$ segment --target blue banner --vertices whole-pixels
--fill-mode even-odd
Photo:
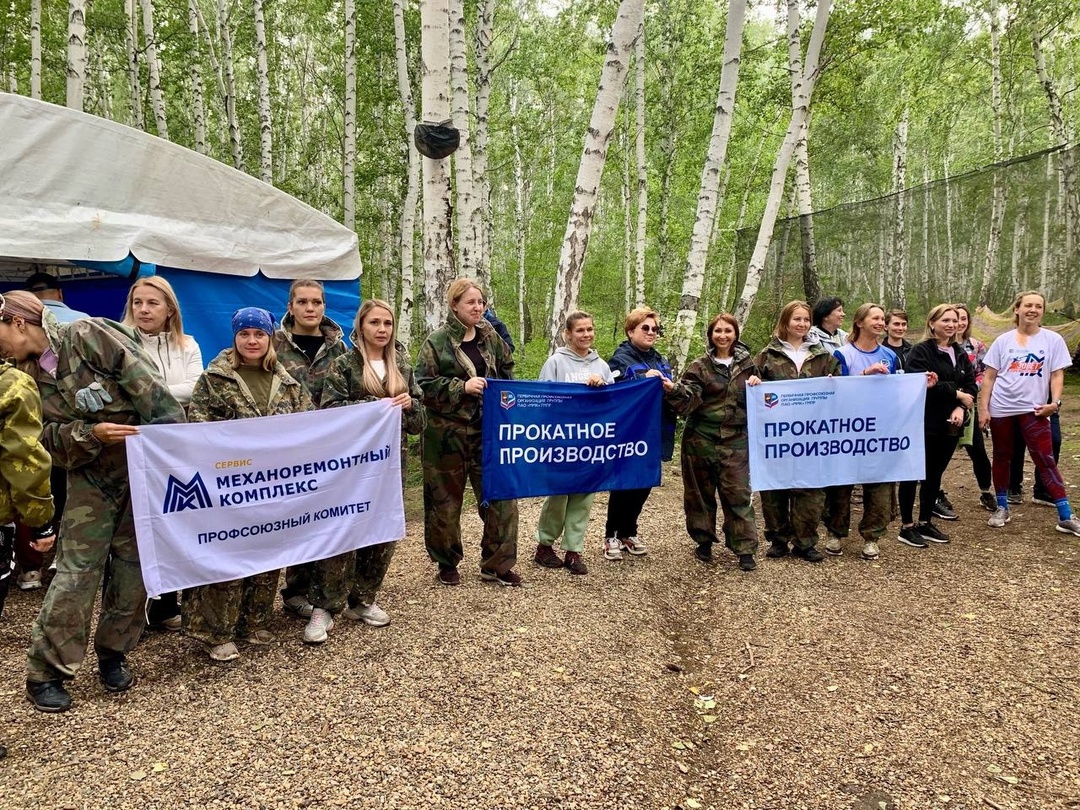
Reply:
[[[921,374],[908,374],[813,378],[760,384],[747,390],[751,486],[757,491],[924,479],[925,461],[923,422],[927,377]]]
[[[646,488],[660,485],[660,413],[663,388],[659,377],[596,388],[572,383],[488,380],[483,403],[483,490],[486,500]]]

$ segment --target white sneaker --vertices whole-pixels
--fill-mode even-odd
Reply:
[[[324,609],[314,608],[309,621],[304,630],[303,639],[306,643],[315,644],[319,644],[323,643],[327,640],[329,631],[333,630],[334,624],[332,615]]]
[[[614,537],[609,537],[604,539],[604,557],[609,560],[617,561],[622,559],[623,555],[620,541]]]
[[[239,658],[239,653],[235,643],[231,642],[212,646],[208,650],[208,654],[211,659],[218,662],[228,662]]]
[[[987,525],[994,528],[1000,528],[1005,526],[1010,521],[1011,517],[1008,509],[1003,508],[999,506],[988,520]]]
[[[17,585],[20,590],[26,591],[38,589],[42,588],[42,576],[40,570],[22,571],[18,576],[17,581]]]
[[[621,538],[620,543],[623,550],[634,556],[639,556],[647,554],[647,545],[636,536],[632,536],[625,538]]]
[[[343,615],[350,620],[361,621],[366,624],[373,627],[382,627],[390,624],[390,616],[374,602],[370,605],[359,604],[354,607],[349,607],[344,610]]]
[[[827,538],[824,548],[826,552],[831,555],[838,556],[842,555],[843,551],[843,540],[840,538],[830,533]]]
[[[1080,536],[1080,521],[1075,517],[1069,518],[1071,519],[1059,521],[1056,526],[1057,531],[1064,533],[1070,533],[1077,536]]]
[[[862,554],[863,558],[867,560],[876,560],[879,556],[879,551],[878,544],[873,541],[865,541],[864,544]]]
[[[283,606],[285,611],[301,618],[310,618],[314,607],[309,603],[305,597],[297,595],[284,600]]]

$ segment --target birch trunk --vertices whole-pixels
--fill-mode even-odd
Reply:
[[[423,210],[424,230],[424,263],[425,321],[428,331],[432,331],[445,323],[449,310],[443,294],[455,276],[454,258],[452,246],[452,209],[448,159],[437,160],[424,157],[422,161],[424,182]],[[426,0],[421,3],[422,51],[422,109],[424,122],[435,123],[447,120],[450,110],[450,22],[448,0]]]
[[[149,87],[157,134],[165,140],[169,139],[165,104],[161,84],[161,65],[157,55],[156,34],[154,23],[153,0],[140,0],[143,22],[143,37],[149,76]]]
[[[787,132],[774,164],[771,183],[755,247],[747,271],[746,279],[734,314],[740,322],[745,322],[752,308],[760,283],[761,275],[766,260],[778,209],[782,199],[787,170],[796,141],[807,118],[813,90],[818,73],[821,48],[831,8],[831,0],[821,0],[818,5],[815,20],[804,63],[804,70],[797,89],[793,94],[795,100]]]
[[[674,367],[676,371],[684,368],[692,337],[695,332],[711,235],[718,207],[717,201],[721,170],[724,165],[732,127],[736,88],[740,64],[742,37],[745,15],[745,0],[731,0],[728,6],[724,51],[711,137],[701,176],[696,214],[685,268],[675,332]]]
[[[86,0],[68,0],[67,78],[66,85],[66,106],[80,111],[84,109],[84,86],[87,66],[86,15]]]
[[[621,194],[623,206],[623,254],[624,294],[624,306],[628,312],[631,292],[634,288],[634,276],[632,268],[635,264],[634,259],[634,242],[632,230],[631,211],[632,198],[631,179],[631,153],[624,133],[620,132],[620,142],[623,147],[622,151],[623,159],[622,163]]]
[[[189,73],[191,85],[195,146],[197,152],[204,155],[209,154],[206,139],[206,119],[204,95],[200,63],[199,45],[200,29],[198,7],[198,0],[188,0],[188,21],[189,31],[192,36],[192,45],[194,52],[189,60]]]
[[[355,229],[356,216],[355,191],[356,131],[356,19],[355,0],[344,0],[345,28],[344,32],[345,60],[345,91],[343,129],[343,224],[350,229]],[[257,6],[261,0],[255,0]]]
[[[126,26],[126,39],[127,61],[126,69],[128,77],[132,118],[132,126],[138,129],[144,128],[139,60],[139,55],[137,47],[139,25],[138,21],[139,11],[135,0],[125,0]]]
[[[795,147],[795,182],[796,202],[799,218],[802,253],[802,274],[805,299],[810,302],[815,302],[821,297],[820,286],[816,265],[816,251],[814,239],[812,195],[808,151],[809,113]],[[801,18],[798,0],[788,0],[787,27],[789,70],[793,106],[799,78],[803,75],[801,45],[799,29]]]
[[[1010,268],[1011,289],[1016,290],[1029,289],[1029,280],[1028,263],[1024,262],[1023,278],[1018,272],[1023,239],[1025,232],[1025,220],[1022,208],[1017,214],[1014,224]]]
[[[645,0],[621,0],[609,42],[595,102],[585,140],[583,153],[575,184],[575,192],[561,249],[548,332],[549,348],[553,351],[560,339],[564,317],[576,308],[599,186],[619,104],[629,67],[629,60],[644,13]]]
[[[233,46],[226,0],[217,0],[217,36],[222,48],[223,86],[225,92],[224,101],[226,112],[230,149],[234,168],[244,171],[244,161],[238,120],[236,110]]]
[[[947,150],[943,158],[943,166],[945,193],[945,222],[946,226],[945,263],[946,277],[953,278],[954,261],[952,222],[952,205],[953,185],[950,178],[950,158]]]
[[[41,99],[42,44],[41,39],[41,30],[42,0],[31,0],[30,13],[30,42],[31,54],[30,69],[31,97],[35,99]]]
[[[495,0],[477,0],[477,21],[474,41],[477,77],[476,85],[475,118],[476,123],[473,150],[473,167],[476,184],[479,241],[477,247],[476,264],[478,281],[487,289],[491,287],[491,261],[494,225],[491,204],[491,186],[488,174],[489,111],[490,105],[492,67],[490,57],[495,5]]]
[[[1053,191],[1053,154],[1047,154],[1045,158],[1046,162],[1046,176],[1043,213],[1042,245],[1040,263],[1040,276],[1039,289],[1045,290],[1048,285],[1051,253],[1050,248],[1050,239]]]
[[[991,199],[991,218],[988,241],[984,257],[982,277],[979,296],[979,306],[989,306],[990,286],[996,269],[1003,215],[1004,190],[999,171],[995,166],[993,173],[993,183]],[[991,97],[994,162],[998,164],[1002,160],[1001,138],[1001,100],[1000,35],[999,6],[997,0],[990,0],[991,81]]]
[[[481,237],[478,226],[479,209],[476,200],[472,152],[472,143],[470,115],[471,110],[465,39],[465,18],[462,0],[449,0],[449,34],[450,76],[452,95],[452,121],[459,132],[460,144],[454,155],[454,184],[456,203],[458,265],[463,275],[473,278],[477,275],[477,253]]]
[[[639,31],[635,52],[636,92],[636,130],[635,149],[637,172],[637,208],[636,261],[634,281],[635,300],[644,301],[645,293],[645,273],[647,238],[647,215],[648,181],[645,139],[645,34],[643,21]],[[627,290],[628,297],[630,287],[628,279]]]
[[[260,179],[269,184],[273,184],[272,123],[270,101],[270,84],[267,54],[267,44],[263,0],[253,0],[253,12],[256,46],[256,66],[260,131]],[[346,116],[348,116],[349,90],[350,74],[346,69]],[[345,224],[352,229],[351,220],[346,216]],[[355,98],[354,99],[353,121],[355,121]],[[355,76],[352,79],[355,96]],[[346,61],[350,57],[347,52]]]
[[[893,194],[895,199],[894,218],[894,227],[892,237],[892,260],[891,264],[892,286],[888,308],[906,309],[906,273],[907,269],[905,212],[906,206],[906,175],[908,128],[908,110],[904,109],[897,127],[894,140],[893,169]]]
[[[922,154],[923,164],[923,205],[922,228],[922,264],[919,275],[920,300],[924,307],[927,303],[927,292],[929,288],[930,270],[930,218],[931,198],[930,185],[931,179],[929,161],[929,156],[925,150]],[[953,279],[947,279],[947,284],[953,284]],[[955,294],[949,296],[955,298]]]
[[[510,91],[511,137],[513,148],[513,157],[515,192],[514,200],[515,212],[515,232],[517,236],[517,289],[518,311],[518,351],[523,355],[526,350],[525,319],[526,265],[526,256],[525,183],[517,119],[518,113],[517,83],[512,83]]]
[[[421,156],[412,145],[413,132],[416,125],[416,115],[411,83],[409,78],[404,17],[404,0],[394,0],[393,8],[398,91],[404,114],[406,151],[407,155],[407,184],[400,217],[398,239],[401,273],[398,317],[399,331],[402,341],[407,347],[410,343],[415,304],[414,297],[414,265],[415,219],[420,182]]]

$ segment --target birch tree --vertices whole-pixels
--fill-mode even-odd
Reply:
[[[86,11],[86,0],[68,0],[67,80],[66,85],[66,106],[80,111],[84,109],[84,86],[87,68]]]
[[[444,294],[455,273],[451,228],[452,214],[450,179],[448,160],[423,157],[423,212],[425,320],[429,332],[445,323],[448,310]],[[423,121],[437,123],[447,120],[450,110],[450,20],[447,0],[424,0],[421,4],[422,100]]]
[[[125,0],[125,10],[126,20],[125,40],[127,57],[126,62],[126,69],[130,99],[132,119],[132,126],[137,129],[143,129],[142,94],[140,76],[138,43],[139,9],[135,0]]]
[[[723,59],[711,137],[702,172],[696,213],[684,275],[675,332],[675,365],[677,370],[684,367],[696,325],[710,240],[716,215],[719,183],[730,137],[733,119],[735,95],[741,58],[741,49],[745,12],[745,0],[731,0],[728,9]]]
[[[584,148],[575,183],[575,192],[561,249],[548,332],[550,349],[554,350],[560,338],[564,319],[571,310],[576,309],[597,196],[618,107],[629,68],[629,59],[643,18],[645,0],[621,0],[609,42],[595,102],[585,138]]]
[[[807,301],[814,302],[822,296],[817,272],[813,222],[813,209],[808,150],[808,141],[810,117],[808,113],[795,146],[795,194],[799,219],[802,253],[802,263],[804,294]],[[803,75],[801,42],[799,33],[801,18],[798,0],[788,0],[787,31],[790,79],[792,94],[792,105],[796,103],[795,95],[798,88],[798,79]]]
[[[420,154],[410,145],[416,124],[416,115],[411,83],[409,78],[404,17],[404,0],[394,0],[393,8],[397,78],[399,95],[404,115],[407,168],[406,190],[400,216],[398,239],[401,271],[398,322],[402,341],[408,347],[414,313],[414,244],[415,218],[420,182]]]
[[[355,0],[344,0],[345,26],[344,30],[345,62],[345,90],[343,128],[343,221],[346,227],[354,230],[356,221],[355,180],[356,143],[356,19]]]
[[[526,229],[525,208],[525,182],[518,127],[518,97],[516,83],[512,83],[510,90],[511,138],[513,149],[513,157],[515,192],[514,196],[515,232],[517,236],[517,287],[518,309],[518,345],[522,354],[526,349],[525,318],[526,269],[525,260]]]
[[[259,121],[260,129],[260,179],[269,184],[273,183],[272,125],[270,97],[270,84],[267,54],[267,44],[263,4],[263,0],[253,0],[253,13],[255,34]],[[352,118],[355,126],[355,78],[353,75],[353,107]],[[348,86],[351,76],[346,71],[346,107],[349,102]],[[344,222],[348,227],[353,228],[351,220],[347,217]],[[353,38],[355,42],[355,28]]]
[[[780,147],[773,169],[772,179],[755,246],[747,271],[746,279],[734,314],[740,322],[745,322],[751,310],[760,284],[761,274],[766,261],[778,210],[782,199],[787,171],[797,138],[808,115],[814,86],[818,75],[820,52],[831,8],[831,0],[819,0],[813,28],[798,89],[795,93],[792,114],[784,140]]]
[[[477,0],[478,13],[474,41],[476,68],[475,135],[472,154],[474,174],[476,183],[477,209],[476,216],[479,235],[475,260],[477,279],[487,290],[491,284],[491,257],[493,237],[493,221],[491,203],[491,186],[488,171],[489,112],[493,66],[491,60],[492,31],[494,22],[495,0]]]
[[[893,161],[894,226],[892,237],[890,270],[892,279],[889,308],[906,309],[906,224],[905,220],[907,148],[909,122],[908,109],[904,108],[894,136]]]
[[[470,133],[470,114],[471,110],[465,39],[465,18],[462,0],[449,0],[449,35],[450,75],[452,95],[452,120],[459,133],[460,143],[454,155],[454,188],[456,192],[457,246],[458,265],[463,275],[475,278],[477,274],[477,256],[481,239],[479,224],[480,211],[477,202],[472,154],[472,137]]]
[[[42,0],[31,0],[30,9],[30,38],[31,58],[30,67],[31,97],[35,99],[41,99],[42,44],[41,39],[41,32]]]
[[[244,171],[244,162],[240,131],[236,108],[235,77],[232,36],[226,0],[216,0],[216,13],[217,39],[221,46],[221,64],[223,75],[222,88],[225,94],[223,99],[226,113],[230,149],[234,168]]]
[[[158,135],[165,140],[169,140],[165,103],[161,83],[161,64],[157,54],[156,36],[154,24],[154,13],[153,0],[140,0],[143,19],[144,50],[146,54],[149,76],[149,87],[156,128]]]
[[[199,153],[205,155],[209,154],[206,138],[206,119],[205,104],[199,52],[200,35],[198,5],[198,0],[188,0],[188,27],[192,38],[193,58],[189,59],[189,76],[194,130],[195,150]]]
[[[635,52],[636,96],[636,128],[635,151],[637,174],[637,227],[635,251],[636,262],[633,287],[637,306],[643,305],[645,294],[645,279],[648,184],[648,178],[645,141],[645,34],[643,20],[638,35]]]
[[[991,219],[987,246],[984,257],[979,299],[979,306],[988,306],[990,302],[990,289],[997,263],[997,259],[1004,214],[1004,190],[999,170],[995,167],[993,171],[993,186],[991,198]],[[1000,24],[998,0],[990,0],[991,82],[991,99],[994,160],[995,165],[1002,160],[1002,83],[1000,61]]]

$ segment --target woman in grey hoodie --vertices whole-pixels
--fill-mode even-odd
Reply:
[[[585,532],[595,493],[579,493],[568,495],[554,495],[546,498],[542,507],[537,528],[537,547],[534,559],[540,565],[553,568],[566,567],[573,574],[587,574],[587,568],[582,559]],[[540,381],[579,383],[594,387],[611,384],[614,380],[609,366],[592,347],[594,340],[594,324],[592,316],[585,312],[576,311],[567,316],[564,335],[566,346],[557,348],[544,364],[539,377]],[[564,560],[551,548],[560,535],[564,536],[560,547],[565,553]]]

